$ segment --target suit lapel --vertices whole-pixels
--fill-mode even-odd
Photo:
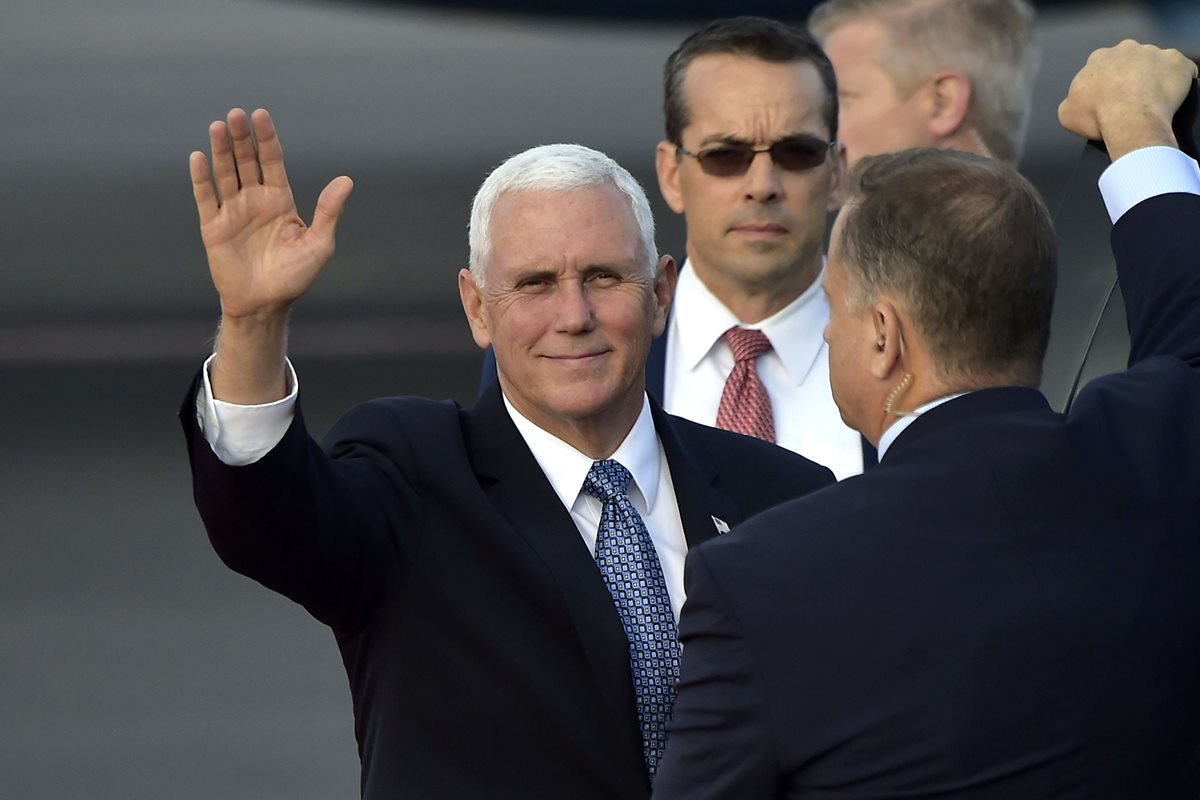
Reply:
[[[742,520],[743,514],[735,499],[716,488],[715,484],[719,471],[719,465],[707,452],[692,441],[686,424],[665,413],[656,401],[651,398],[651,409],[657,433],[667,458],[687,545],[690,549],[716,536],[719,531],[719,523],[734,524]]]
[[[670,328],[670,316],[668,316],[667,328],[662,335],[652,340],[645,367],[646,390],[652,399],[660,403],[663,402],[665,379],[666,347]]]
[[[642,753],[628,660],[628,642],[611,596],[570,514],[554,491],[504,408],[498,382],[485,389],[475,407],[466,413],[468,444],[474,469],[495,508],[529,546],[555,579],[588,659],[603,702],[614,725],[617,752],[633,751],[640,762]]]

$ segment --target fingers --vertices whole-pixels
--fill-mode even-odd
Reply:
[[[1196,65],[1176,50],[1165,50],[1126,39],[1115,47],[1096,50],[1073,80],[1066,98],[1059,108],[1059,120],[1067,130],[1093,140],[1102,138],[1109,143],[1111,138],[1130,139],[1144,137],[1147,129],[1169,130],[1171,119],[1183,101],[1197,73]]]
[[[253,112],[251,119],[255,140],[257,141],[258,159],[262,174],[262,180],[265,185],[283,187],[288,185],[281,146],[270,113],[260,108]]]
[[[202,152],[196,151],[189,156],[189,165],[194,197],[202,226],[214,218],[218,210],[218,203],[209,169],[207,160]]]
[[[1076,75],[1071,84],[1066,98],[1058,106],[1058,119],[1063,128],[1090,141],[1098,141],[1102,138],[1093,108],[1083,99],[1088,90],[1083,84],[1092,78],[1084,70]]]
[[[353,188],[353,182],[348,176],[340,176],[329,183],[319,196],[309,233],[324,247],[328,247],[328,252],[332,253],[334,233],[338,222]]]
[[[228,112],[226,121],[215,121],[209,126],[210,145],[212,156],[212,170],[218,202],[222,203],[233,196],[241,187],[262,184],[284,188],[288,186],[281,145],[269,114],[265,109],[257,109],[249,118],[241,108],[234,108]]]
[[[209,131],[213,178],[220,201],[224,202],[236,194],[238,187],[238,180],[227,125],[220,121],[215,121],[209,125]]]
[[[251,186],[261,182],[259,171],[258,158],[249,120],[244,110],[236,108],[227,113],[227,121],[237,173],[240,186]]]

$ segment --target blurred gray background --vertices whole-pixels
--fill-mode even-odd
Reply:
[[[334,260],[295,315],[293,349],[311,427],[322,432],[349,404],[379,394],[419,394],[471,402],[480,362],[458,308],[455,273],[466,260],[466,222],[472,192],[489,167],[532,144],[574,140],[606,151],[640,177],[657,207],[662,251],[682,253],[681,225],[657,199],[652,150],[661,135],[659,75],[665,57],[696,23],[624,23],[340,3],[233,0],[4,0],[0,5],[0,562],[0,798],[321,798],[358,796],[357,763],[346,682],[332,637],[297,606],[226,570],[211,552],[191,502],[188,473],[175,413],[188,381],[206,353],[218,310],[198,238],[186,167],[187,152],[206,146],[206,126],[232,105],[270,107],[279,126],[298,203],[306,217],[326,180],[348,173],[356,182]],[[1045,7],[1039,24],[1044,57],[1024,170],[1055,206],[1080,145],[1057,128],[1054,109],[1089,51],[1127,36],[1200,51],[1200,32],[1130,2]]]

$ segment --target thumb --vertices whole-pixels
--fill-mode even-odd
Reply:
[[[1067,131],[1088,140],[1100,141],[1102,137],[1094,109],[1087,106],[1086,102],[1081,102],[1077,94],[1069,93],[1067,97],[1059,104],[1057,114],[1060,125]]]
[[[348,176],[339,176],[329,183],[324,189],[319,196],[310,229],[310,234],[319,239],[332,242],[337,224],[353,189],[353,182]]]

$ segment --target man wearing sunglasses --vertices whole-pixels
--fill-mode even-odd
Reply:
[[[1037,59],[1032,40],[1035,12],[1025,0],[826,0],[811,13],[808,26],[821,41],[836,71],[839,98],[841,138],[851,167],[861,157],[916,147],[949,148],[986,155],[1013,165],[1020,159],[1030,110]]]
[[[827,348],[821,337],[830,312],[820,287],[827,216],[836,206],[836,194],[846,159],[837,138],[837,98],[832,66],[814,39],[805,32],[766,18],[741,17],[719,20],[688,37],[667,60],[664,72],[665,140],[657,146],[656,163],[660,189],[669,206],[687,219],[686,255],[663,345],[657,341],[647,365],[647,386],[672,414],[772,441],[829,467],[840,478],[861,472],[871,450],[857,433],[844,424],[830,394]]]

